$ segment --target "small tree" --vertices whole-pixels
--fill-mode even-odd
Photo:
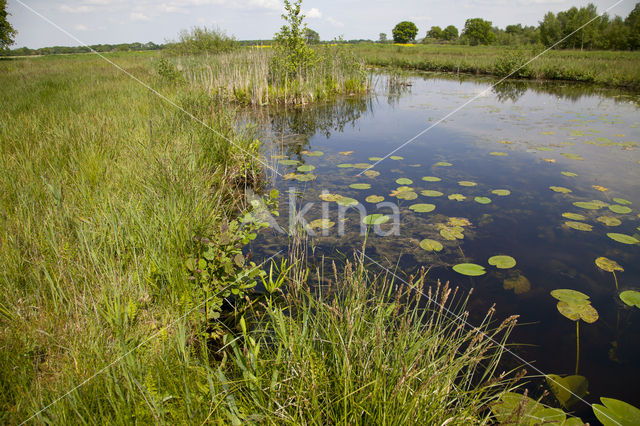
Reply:
[[[285,24],[281,28],[280,32],[276,33],[274,37],[274,47],[275,53],[272,72],[272,75],[278,78],[287,77],[291,78],[305,74],[309,67],[313,65],[315,57],[314,51],[306,45],[305,35],[308,28],[304,22],[304,16],[301,12],[301,4],[302,0],[296,0],[292,3],[288,0],[284,0],[284,8],[286,13],[282,14]]]
[[[382,43],[386,43],[387,41],[387,34],[385,33],[380,33],[379,36],[379,42]]]
[[[630,13],[625,20],[625,25],[627,26],[629,34],[628,39],[628,44],[631,49],[640,49],[640,3],[637,3],[634,8]]]
[[[7,19],[9,15],[6,9],[6,0],[0,0],[0,51],[8,50],[9,46],[14,43],[14,38],[17,32],[13,28]]]
[[[448,25],[443,31],[443,36],[444,40],[451,41],[457,39],[459,35],[458,29],[453,25]]]
[[[307,28],[305,31],[305,40],[307,44],[317,44],[320,42],[320,38],[319,33],[311,29]]]
[[[409,21],[402,21],[396,25],[392,31],[394,42],[399,43],[406,43],[413,42],[418,33],[418,29],[414,23]]]
[[[443,39],[443,30],[438,26],[432,26],[430,30],[426,33],[428,38],[439,39]]]
[[[474,18],[470,19],[467,19],[463,33],[471,45],[477,45],[479,44],[488,45],[495,40],[495,35],[492,31],[492,25],[491,21],[487,21],[480,18]]]

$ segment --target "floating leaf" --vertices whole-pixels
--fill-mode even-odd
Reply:
[[[574,202],[573,205],[580,208],[592,210],[596,210],[602,208],[603,206],[593,202]]]
[[[598,317],[598,313],[593,307],[590,303],[577,305],[578,304],[570,304],[560,300],[557,304],[557,308],[560,313],[567,318],[571,320],[576,321],[581,319],[588,323],[593,323],[597,321]]]
[[[410,206],[409,209],[418,212],[424,213],[433,211],[436,207],[436,206],[432,204],[427,204],[421,203],[419,204],[415,204]]]
[[[409,185],[413,184],[413,181],[411,179],[405,178],[398,178],[396,181],[397,184],[402,185]]]
[[[494,194],[500,196],[507,196],[511,194],[511,192],[510,190],[502,189],[498,189],[491,191],[493,195]]]
[[[636,426],[640,424],[640,410],[632,405],[616,399],[601,397],[600,399],[604,406],[599,404],[592,404],[593,411],[598,420],[602,422],[604,426]]]
[[[562,216],[568,219],[575,220],[586,220],[586,217],[582,215],[574,213],[568,212],[566,212],[562,214]]]
[[[397,196],[398,199],[408,200],[408,201],[416,199],[418,196],[418,194],[412,191],[401,191]]]
[[[367,225],[378,225],[386,223],[391,218],[387,215],[381,214],[374,214],[366,216],[362,219],[363,223]]]
[[[350,187],[350,188],[359,190],[363,190],[370,189],[371,187],[371,185],[366,183],[355,183],[348,186]]]
[[[593,226],[582,222],[568,221],[567,220],[564,224],[571,228],[577,230],[582,231],[586,231],[588,232],[593,230]]]
[[[511,145],[512,143],[511,141],[505,140],[502,140],[498,141],[499,143],[507,145]]]
[[[441,181],[441,178],[432,176],[424,176],[426,177],[422,177],[423,182],[424,181],[431,182],[436,182]]]
[[[452,166],[452,163],[446,162],[438,162],[433,165],[436,166],[447,167]]]
[[[562,193],[570,193],[573,192],[569,189],[564,187],[558,186],[551,186],[548,188],[555,192]]]
[[[453,266],[453,270],[463,275],[470,276],[480,276],[486,273],[485,269],[483,266],[471,263],[461,263]]]
[[[538,416],[533,417],[534,413],[544,408],[544,406],[531,398],[527,396],[511,392],[507,392],[501,396],[497,403],[490,405],[491,410],[495,417],[498,424],[513,424],[524,425],[529,424],[529,420],[532,418],[538,419]]]
[[[631,213],[632,209],[626,206],[623,206],[615,204],[614,205],[610,205],[609,208],[612,212],[620,214],[624,214]]]
[[[593,188],[599,191],[603,192],[608,191],[608,188],[605,187],[600,185],[592,185]]]
[[[508,269],[513,267],[516,265],[516,261],[513,257],[506,255],[497,255],[489,258],[488,261],[489,265],[495,266],[500,269]]]
[[[585,294],[575,290],[567,289],[558,289],[551,291],[550,295],[560,301],[563,301],[570,304],[590,304],[589,296]]]
[[[419,244],[422,249],[429,251],[434,251],[439,252],[443,249],[443,245],[439,242],[435,240],[429,239],[425,239],[419,242]]]
[[[293,177],[298,181],[303,182],[305,182],[317,179],[316,178],[316,176],[310,173],[306,174],[297,174]]]
[[[421,195],[429,197],[438,197],[444,195],[442,192],[433,190],[423,190],[422,192],[421,190]]]
[[[639,240],[634,237],[625,234],[615,233],[607,233],[607,236],[612,239],[618,242],[625,244],[639,244],[640,242]]]
[[[369,196],[364,200],[370,203],[378,203],[384,201],[384,197],[382,196],[375,195],[371,195]]]
[[[477,186],[477,183],[472,181],[460,181],[457,183],[461,186],[468,187],[472,187]]]
[[[491,199],[487,197],[475,197],[474,200],[478,203],[483,204],[487,204],[491,203]]]
[[[300,162],[298,160],[286,159],[282,159],[284,160],[279,160],[279,163],[285,165],[296,165]]]
[[[571,177],[576,177],[579,175],[577,174],[572,172],[564,171],[560,173],[564,175],[564,176]]]
[[[307,226],[311,229],[328,229],[334,226],[335,222],[331,221],[328,219],[318,219],[311,221]]]
[[[556,163],[556,160],[555,159],[545,158],[542,160],[549,163]]]
[[[448,220],[447,224],[451,226],[458,227],[470,226],[471,222],[466,218],[452,217]]]
[[[633,290],[627,290],[620,293],[619,296],[622,301],[629,306],[634,306],[640,309],[640,292]]]
[[[564,378],[554,374],[548,374],[545,378],[549,387],[556,398],[563,408],[568,409],[574,404],[582,399],[588,392],[588,382],[585,377],[578,375],[573,375],[565,377]]]
[[[351,166],[358,169],[367,169],[373,166],[372,164],[366,163],[356,163]]]
[[[613,201],[621,205],[631,205],[632,203],[631,201],[621,198],[613,198]]]
[[[601,216],[596,219],[596,220],[600,222],[605,224],[607,226],[619,226],[622,222],[618,219],[614,217],[606,216]]]
[[[331,202],[335,202],[343,198],[343,196],[338,194],[337,194],[324,193],[319,195],[319,198],[323,200],[324,201]]]
[[[509,154],[505,152],[491,152],[490,155],[495,156],[506,156]]]
[[[282,160],[287,158],[286,156],[282,155],[272,155],[271,158],[277,160]]]
[[[370,161],[377,162],[383,160],[383,158],[381,157],[369,157],[368,160]]]
[[[306,151],[301,151],[301,154],[313,157],[317,157],[322,156],[325,154],[321,151],[308,151],[304,150]]]
[[[463,239],[465,235],[461,232],[462,228],[456,227],[449,227],[445,226],[440,229],[440,235],[445,239],[450,241],[454,241],[458,239]]]
[[[504,279],[503,284],[503,289],[508,290],[513,289],[515,294],[523,294],[531,290],[531,284],[529,280],[522,274],[518,273],[516,276]]]
[[[449,200],[463,201],[467,198],[464,195],[460,194],[450,194],[448,197]]]
[[[390,156],[389,158],[392,160],[402,160],[405,158],[401,156]]]
[[[354,151],[341,151],[343,152],[338,152],[342,155],[346,156],[350,155],[354,153]]]
[[[581,156],[577,154],[571,153],[561,153],[561,155],[562,155],[568,159],[581,161],[585,159]]]
[[[340,168],[353,168],[354,166],[353,164],[349,163],[345,163],[341,164],[338,164],[337,167]]]
[[[613,272],[617,270],[618,271],[624,272],[624,270],[616,261],[609,259],[605,257],[599,257],[595,260],[595,264],[601,269],[607,272]]]
[[[300,172],[309,172],[315,170],[315,166],[311,165],[303,165],[301,166],[300,166],[296,169]]]
[[[351,206],[359,204],[357,203],[359,202],[355,199],[348,197],[342,197],[341,199],[337,200],[337,202],[339,205],[346,206]]]
[[[557,133],[554,131],[541,131],[540,133],[543,135],[554,135]]]
[[[380,175],[380,172],[373,170],[366,170],[364,173],[364,175],[368,177],[372,177],[372,178]]]

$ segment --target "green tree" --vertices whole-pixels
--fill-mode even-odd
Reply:
[[[319,33],[311,29],[307,28],[305,31],[305,40],[307,44],[317,44],[320,42],[320,38]]]
[[[281,27],[280,32],[276,33],[274,37],[274,47],[275,53],[272,65],[272,76],[275,78],[292,78],[298,76],[304,76],[309,68],[315,63],[315,52],[306,44],[305,35],[307,28],[304,22],[304,16],[301,11],[301,0],[295,0],[293,3],[288,0],[284,0],[284,5],[285,13],[281,15],[286,24]]]
[[[607,44],[604,48],[619,50],[625,50],[629,48],[629,29],[622,18],[620,16],[616,16],[609,24],[604,33],[604,38]]]
[[[443,39],[443,30],[438,26],[432,26],[430,30],[426,33],[428,38],[439,39]]]
[[[544,17],[542,22],[539,23],[540,36],[540,40],[544,45],[548,47],[558,42],[562,37],[562,27],[559,21],[556,16],[553,12],[548,12]]]
[[[387,34],[385,33],[380,33],[379,36],[379,42],[382,43],[386,43],[387,41]]]
[[[495,35],[492,29],[492,22],[484,20],[480,18],[467,19],[463,32],[463,36],[468,40],[469,44],[474,45],[482,44],[487,45],[491,44],[495,39]]]
[[[453,25],[448,25],[443,31],[443,39],[449,41],[451,41],[457,39],[459,35],[459,32],[457,28]]]
[[[416,25],[412,22],[408,21],[402,21],[396,25],[392,31],[394,42],[399,43],[406,43],[413,42],[418,33],[418,29]]]
[[[627,26],[629,35],[628,38],[628,42],[629,48],[636,50],[636,49],[640,49],[640,3],[637,3],[634,8],[630,13],[625,20],[625,25]]]
[[[0,51],[8,50],[9,46],[14,43],[14,38],[17,32],[16,32],[8,21],[9,14],[6,10],[6,0],[0,0]]]

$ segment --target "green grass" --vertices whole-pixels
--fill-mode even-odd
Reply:
[[[504,69],[510,71],[515,69],[514,64],[522,64],[542,51],[541,47],[535,50],[528,48],[519,49],[489,46],[429,45],[402,46],[373,44],[359,44],[354,47],[354,52],[369,65],[383,67],[392,67],[417,70],[494,75],[505,75]],[[527,66],[517,77],[522,78],[549,80],[564,80],[588,82],[617,87],[626,87],[636,89],[640,87],[640,52],[553,50],[544,54]]]

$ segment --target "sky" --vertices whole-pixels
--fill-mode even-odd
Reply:
[[[282,0],[8,0],[9,21],[18,32],[14,47],[76,46],[83,44],[142,42],[164,43],[176,39],[179,31],[196,26],[216,27],[241,40],[271,39],[281,26]],[[574,6],[585,6],[589,1],[568,0],[302,0],[308,26],[318,32],[322,40],[331,40],[340,36],[346,39],[378,39],[380,33],[386,33],[390,39],[392,29],[399,21],[412,20],[419,28],[419,38],[424,37],[431,26],[445,27],[452,24],[461,29],[468,18],[481,17],[502,28],[509,24],[537,25],[547,11],[559,12]],[[609,11],[609,15],[627,16],[638,0],[623,0],[619,5]],[[601,13],[619,0],[592,0]],[[69,33],[65,33],[28,9],[26,5]]]

